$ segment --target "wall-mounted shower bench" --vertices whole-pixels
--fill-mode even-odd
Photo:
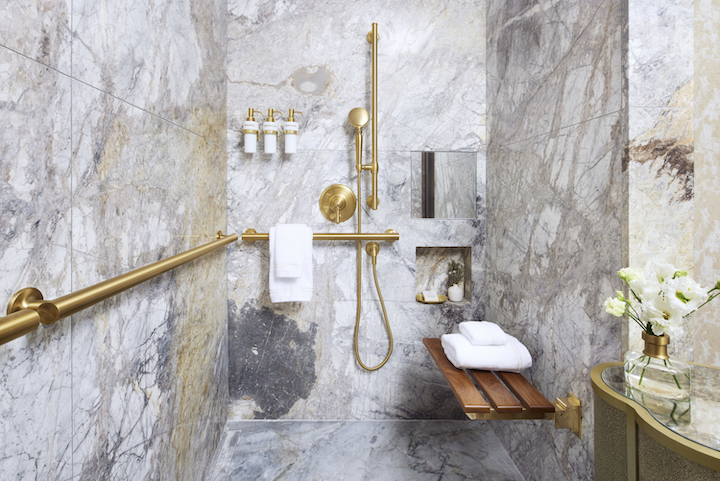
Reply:
[[[549,401],[519,373],[482,371],[469,369],[465,371],[454,366],[446,357],[439,338],[424,338],[423,342],[451,388],[466,415],[471,419],[496,420],[529,419],[552,419],[555,423],[555,428],[569,428],[579,439],[581,436],[581,401],[570,392],[568,398],[557,398],[554,403]]]

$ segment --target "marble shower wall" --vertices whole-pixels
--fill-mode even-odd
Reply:
[[[0,298],[7,299],[21,287],[35,286],[51,299],[210,241],[226,226],[225,67],[226,10],[224,1],[140,2],[37,2],[26,0],[5,5],[0,21],[0,225]],[[226,253],[220,251],[157,278],[83,312],[0,347],[0,470],[6,479],[200,479],[212,457],[227,415]]]
[[[629,18],[628,50],[629,158],[628,180],[629,210],[628,228],[629,236],[629,266],[644,268],[648,261],[670,263],[693,273],[693,199],[694,183],[693,160],[693,34],[693,0],[664,0],[660,2],[644,0],[630,0],[628,4]],[[670,348],[674,355],[689,360],[693,359],[693,336],[695,315],[686,322],[687,333],[684,338],[674,338]],[[641,330],[633,321],[626,320],[629,327],[628,339],[623,344],[623,348],[642,349]]]
[[[615,272],[622,266],[622,237],[624,203],[622,154],[627,141],[627,107],[624,93],[623,42],[627,19],[626,2],[611,0],[596,2],[571,0],[520,2],[491,1],[488,10],[488,109],[487,204],[486,317],[520,339],[530,349],[534,362],[526,376],[550,399],[572,392],[583,401],[582,441],[566,430],[554,430],[552,423],[536,421],[493,423],[492,427],[527,480],[593,479],[593,441],[592,396],[589,379],[590,369],[598,363],[616,360],[620,357],[621,324],[603,311],[603,300],[620,286]]]
[[[694,5],[695,19],[694,27],[695,49],[695,138],[696,142],[695,173],[695,276],[702,285],[713,285],[720,277],[720,120],[717,115],[720,102],[720,54],[716,46],[720,43],[720,3],[715,0],[697,0]],[[720,366],[720,307],[717,300],[702,309],[695,318],[695,361]]]
[[[356,246],[350,242],[314,243],[314,299],[306,303],[271,304],[268,292],[268,242],[244,243],[229,254],[229,385],[232,419],[265,418],[326,419],[396,419],[445,418],[462,416],[452,395],[421,342],[423,337],[436,337],[451,330],[459,321],[483,317],[485,133],[485,0],[391,3],[378,0],[341,2],[254,2],[235,0],[229,2],[228,51],[228,225],[237,233],[252,227],[261,233],[278,223],[305,223],[318,232],[354,232],[357,217],[338,226],[326,220],[317,209],[320,193],[333,183],[343,183],[356,190],[354,132],[346,119],[351,108],[371,106],[371,45],[365,40],[373,22],[378,23],[379,40],[378,134],[379,154],[379,209],[371,212],[364,203],[370,188],[370,175],[363,173],[363,232],[382,232],[392,227],[401,234],[398,243],[381,245],[377,271],[396,346],[389,362],[376,373],[362,371],[353,355],[353,332],[356,315]],[[412,219],[412,151],[477,151],[478,217],[471,220]],[[461,304],[426,305],[416,302],[416,247],[471,247],[473,291],[468,302]],[[241,130],[249,108],[301,110],[298,154],[244,154]],[[360,352],[364,362],[373,366],[383,359],[388,345],[369,257],[363,252],[363,271]],[[367,127],[365,141],[367,164],[372,135]],[[447,270],[448,259],[437,256],[440,271]]]

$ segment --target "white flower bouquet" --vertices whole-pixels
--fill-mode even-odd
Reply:
[[[703,288],[688,275],[687,271],[675,269],[672,265],[663,263],[650,265],[644,270],[630,267],[621,269],[618,274],[627,284],[635,302],[625,297],[621,291],[617,291],[617,297],[608,297],[604,304],[606,311],[615,316],[620,317],[626,314],[650,335],[661,336],[666,333],[670,335],[678,333],[684,319],[701,307],[720,295],[720,280],[710,289]]]

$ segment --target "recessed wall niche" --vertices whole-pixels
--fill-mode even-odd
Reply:
[[[472,299],[472,256],[471,247],[416,247],[415,273],[416,295],[428,290],[436,292],[441,295],[447,295],[449,285],[448,274],[450,267],[451,261],[456,261],[465,268],[464,283],[464,300],[457,304],[470,303]]]
[[[477,215],[476,201],[477,197],[477,152],[435,152],[412,152],[412,218],[460,219],[476,219]]]

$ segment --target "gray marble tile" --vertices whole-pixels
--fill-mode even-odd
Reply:
[[[693,79],[693,34],[693,19],[694,9],[692,0],[666,0],[659,2],[644,0],[633,0],[628,2],[629,37],[628,42],[628,84],[629,107],[648,108],[667,107],[674,94]],[[692,97],[684,99],[680,107],[687,108],[692,106]]]
[[[352,149],[346,138],[352,133],[346,117],[355,106],[371,110],[371,46],[365,39],[373,22],[378,23],[378,99],[379,148],[386,150],[453,149],[480,150],[485,143],[484,49],[485,41],[484,0],[453,3],[452,8],[439,1],[393,4],[377,0],[336,4],[329,2],[313,3],[290,2],[279,6],[269,1],[251,2],[232,0],[227,4],[230,17],[228,32],[228,127],[238,133],[250,107],[266,112],[269,107],[286,113],[289,107],[301,111],[299,149]],[[299,87],[311,81],[314,87]]]
[[[224,41],[227,23],[224,5],[220,0],[170,2],[158,1],[145,3],[115,2],[104,4],[91,1],[72,1],[73,33],[73,76],[83,82],[131,104],[171,121],[224,146],[225,127],[225,86]]]
[[[36,287],[49,299],[67,293],[71,283],[70,200],[67,195],[70,184],[70,79],[58,71],[0,46],[0,112],[4,124],[0,132],[0,292],[3,304],[21,288]],[[62,479],[71,476],[71,447],[69,433],[72,428],[70,319],[52,326],[41,326],[35,331],[0,347],[0,423],[3,439],[0,445],[0,471],[10,479]],[[38,51],[23,51],[22,39],[18,38],[11,46],[58,67],[58,43],[48,44],[47,59]],[[42,21],[33,24],[14,3],[0,22],[8,22],[8,16],[32,31],[39,31]],[[52,19],[58,12],[47,12],[49,35],[54,33]],[[31,49],[40,46],[26,44]]]
[[[71,34],[70,30],[71,2],[66,0],[46,3],[29,0],[7,2],[3,7],[3,14],[0,20],[0,45],[19,53],[42,64],[70,76],[70,52]]]
[[[492,2],[489,9],[489,126],[486,284],[487,292],[486,319],[497,323],[528,346],[534,362],[526,377],[549,399],[572,392],[581,399],[585,410],[593,399],[587,379],[591,368],[598,363],[620,358],[620,323],[602,309],[603,299],[620,287],[616,273],[623,263],[623,212],[627,209],[622,160],[627,138],[627,116],[622,65],[622,34],[627,19],[622,3],[609,0],[592,3],[571,0],[506,6],[506,2]],[[491,425],[526,479],[592,479],[592,421],[586,417],[583,421],[583,440],[541,422],[498,423]]]
[[[537,2],[518,2],[490,1],[488,9],[488,105],[492,107],[488,114],[490,141],[502,144],[523,140],[617,111],[624,107],[622,91],[619,87],[623,76],[621,6],[617,1],[608,0],[590,3],[576,0],[544,1]]]
[[[249,479],[384,480],[488,479],[499,480],[524,480],[486,423],[463,421],[359,421],[349,422],[327,421],[244,421],[229,423],[225,433],[229,438],[222,450],[232,452],[231,456],[224,452],[220,452],[212,479],[242,480]]]

